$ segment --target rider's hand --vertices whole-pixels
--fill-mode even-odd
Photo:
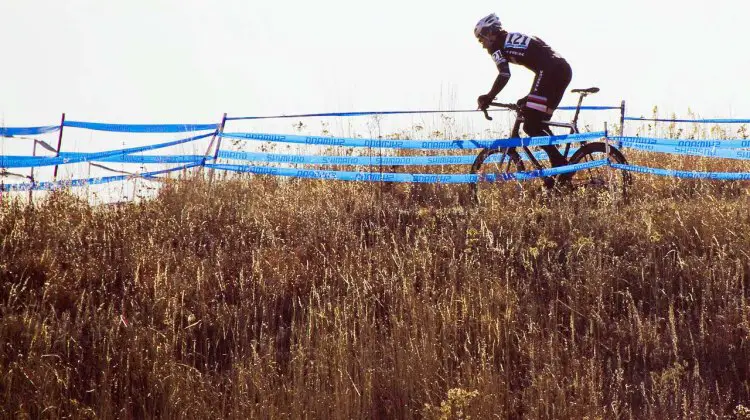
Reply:
[[[520,108],[518,109],[523,109],[526,104],[528,100],[528,97],[526,96],[521,98],[516,102],[516,105]]]
[[[484,95],[480,95],[477,100],[478,108],[481,110],[485,110],[487,109],[494,98],[489,95],[485,94]]]

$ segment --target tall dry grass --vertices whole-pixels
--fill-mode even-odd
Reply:
[[[529,195],[501,206],[472,208],[449,205],[462,190],[457,186],[387,185],[290,180],[262,177],[225,180],[210,185],[200,179],[167,185],[153,201],[96,207],[63,191],[31,206],[6,200],[0,208],[0,418],[655,418],[731,418],[745,415],[750,404],[750,197],[747,183],[710,183],[635,175],[634,198],[628,205],[613,205],[607,197]],[[630,153],[633,162],[664,167],[664,157]],[[676,158],[675,165],[718,165],[699,158]]]

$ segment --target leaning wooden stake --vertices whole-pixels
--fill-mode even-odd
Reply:
[[[56,156],[54,157],[59,157],[60,154],[63,135],[63,131],[65,120],[65,113],[63,113],[62,116],[59,131],[58,142],[56,152]],[[58,165],[55,165],[53,175],[53,182],[55,182],[57,177],[58,171]]]
[[[33,192],[35,184],[34,171],[34,166],[32,166],[31,169],[29,179],[30,179],[29,198],[29,204],[33,204]],[[34,139],[33,143],[33,147],[32,156],[36,158],[36,151],[38,140]]]
[[[224,113],[222,120],[220,124],[214,137],[217,139],[217,142],[213,157],[214,164],[217,161],[221,145],[223,131],[225,126],[227,117],[227,113]],[[214,171],[213,167],[209,172],[209,185],[211,185],[213,180]],[[213,144],[213,138],[212,141]]]

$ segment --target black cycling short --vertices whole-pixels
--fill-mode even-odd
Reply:
[[[572,70],[569,64],[564,60],[559,60],[555,66],[539,71],[536,76],[526,102],[525,107],[541,112],[550,116],[559,105],[566,90],[572,79]]]

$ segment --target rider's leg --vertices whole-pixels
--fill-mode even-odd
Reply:
[[[544,136],[553,135],[549,126],[542,121],[549,121],[560,102],[572,78],[572,70],[568,63],[562,59],[554,67],[538,73],[535,79],[530,92],[526,99],[523,110],[525,122],[524,131],[531,136]],[[569,163],[555,145],[540,146],[548,155],[552,167],[565,165]],[[558,178],[564,182],[569,181],[573,174],[569,175],[562,175]]]
[[[532,137],[541,136],[552,136],[553,134],[548,124],[542,122],[549,120],[551,115],[529,107],[527,102],[527,107],[523,110],[524,120],[525,120],[523,129],[526,134]],[[555,145],[547,145],[543,146],[540,146],[547,154],[552,167],[562,166],[568,163],[565,158]]]
[[[548,125],[542,122],[549,120],[549,115],[537,110],[528,108],[524,108],[523,112],[524,118],[524,122],[523,129],[526,134],[532,137],[541,136],[551,136],[552,133]],[[567,161],[555,145],[540,146],[547,154],[552,167],[567,165]],[[551,177],[545,177],[543,180],[546,187],[551,190],[555,185],[555,179]]]

